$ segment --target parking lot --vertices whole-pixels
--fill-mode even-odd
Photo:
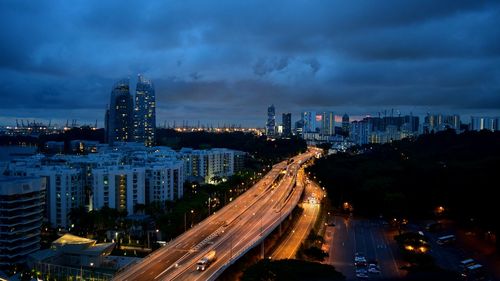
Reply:
[[[336,226],[329,226],[325,234],[325,238],[329,246],[328,251],[329,252],[328,263],[332,265],[346,276],[348,280],[357,280],[361,278],[378,279],[397,278],[405,275],[405,271],[399,269],[402,263],[398,259],[398,253],[397,246],[393,238],[396,233],[388,229],[381,221],[362,219],[356,219],[339,216],[334,216],[331,220]]]

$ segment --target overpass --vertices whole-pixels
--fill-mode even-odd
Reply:
[[[292,211],[299,201],[304,189],[304,174],[300,166],[319,151],[311,148],[310,150],[293,158],[294,161],[284,161],[273,166],[270,172],[251,188],[232,202],[197,225],[140,261],[117,273],[112,280],[215,280],[219,275],[239,258],[251,249],[262,242]],[[217,258],[204,272],[196,271],[196,262],[211,250],[216,250]]]

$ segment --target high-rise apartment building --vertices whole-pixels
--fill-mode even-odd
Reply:
[[[284,137],[290,137],[292,134],[291,117],[291,113],[283,113],[282,116],[283,134]]]
[[[455,114],[455,115],[432,114],[427,114],[425,117],[423,127],[423,131],[427,133],[434,131],[434,132],[441,131],[449,129],[453,129],[459,132],[461,123],[460,120],[460,116]]]
[[[105,206],[122,211],[127,211],[129,215],[134,213],[134,206],[138,204],[145,204],[145,168],[141,167],[133,167],[125,165],[126,166],[119,166],[99,168],[93,170],[93,209],[99,209]]]
[[[134,141],[142,143],[146,146],[153,146],[155,143],[156,117],[155,91],[152,82],[146,79],[141,75],[139,75],[136,88],[135,101],[133,127],[134,136]]]
[[[112,145],[115,142],[124,142],[131,141],[133,136],[133,99],[130,93],[129,86],[129,81],[127,78],[116,83],[113,87],[109,107],[107,114],[106,130],[107,142]]]
[[[162,162],[153,164],[146,166],[146,178],[145,185],[146,203],[172,201],[179,199],[183,197],[184,177],[184,161],[164,161]]]
[[[470,129],[474,131],[486,130],[495,131],[499,131],[500,129],[500,117],[484,117],[472,116],[471,119]]]
[[[13,266],[25,262],[27,255],[40,249],[40,234],[43,218],[45,187],[45,182],[42,178],[28,177],[8,177],[0,176],[0,269],[8,269]]]

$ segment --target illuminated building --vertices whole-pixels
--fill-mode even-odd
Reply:
[[[28,177],[2,177],[0,179],[0,269],[5,268],[7,269],[13,265],[24,263],[27,255],[40,249],[40,233],[42,224],[44,203],[45,187],[45,182],[42,178]]]
[[[291,113],[283,113],[282,116],[283,136],[284,137],[291,137],[292,133],[291,118]]]
[[[116,83],[113,87],[108,111],[106,113],[106,129],[107,143],[112,144],[115,142],[126,142],[132,140],[133,130],[133,99],[129,90],[129,81],[127,78]]]
[[[93,209],[99,209],[105,206],[122,211],[127,211],[128,214],[134,214],[134,206],[138,204],[145,204],[145,169],[140,167],[133,167],[126,165],[124,166],[115,166],[93,169],[93,198],[92,196]]]
[[[270,105],[272,106],[268,107],[266,129],[266,135],[269,137],[275,137],[276,133],[276,126],[275,113],[275,109],[274,105]]]
[[[146,146],[153,146],[155,143],[156,117],[155,104],[155,93],[153,85],[151,81],[146,79],[141,75],[139,75],[136,89],[134,113],[134,141],[142,143]]]

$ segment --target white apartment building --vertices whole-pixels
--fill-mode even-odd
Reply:
[[[46,185],[45,208],[45,217],[53,227],[61,227],[66,228],[70,226],[69,214],[72,208],[84,206],[85,200],[84,186],[80,169],[71,168],[64,166],[27,166],[21,161],[21,165],[11,165],[9,168],[10,175],[17,176],[39,177],[45,179]]]
[[[99,209],[105,206],[123,211],[127,211],[129,215],[134,213],[134,206],[137,204],[145,204],[145,167],[134,167],[126,165],[124,166],[118,166],[99,168],[93,170],[92,197],[92,202],[91,209]]]
[[[184,163],[178,160],[168,161],[153,163],[146,166],[146,179],[145,183],[146,197],[146,203],[157,201],[161,202],[177,200],[183,197],[184,171]]]
[[[180,152],[185,163],[185,169],[186,177],[197,178],[203,179],[204,182],[208,183],[212,183],[215,177],[227,177],[234,174],[234,151],[229,149],[222,148],[218,148],[207,150],[195,150],[188,148],[182,148]]]

